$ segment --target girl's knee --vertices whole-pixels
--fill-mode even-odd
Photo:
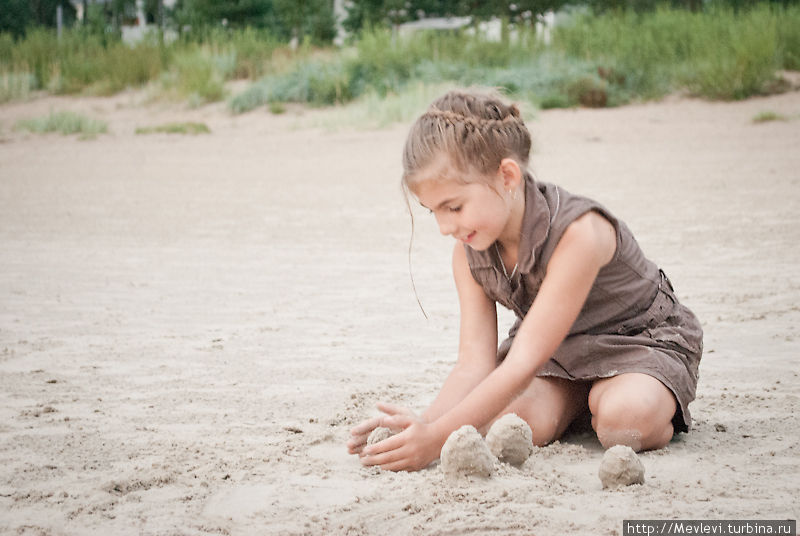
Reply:
[[[619,444],[626,445],[637,451],[662,448],[671,440],[674,430],[671,422],[677,407],[675,399],[671,392],[662,384],[647,386],[647,382],[642,383],[619,381],[604,385],[596,392],[590,394],[589,403],[592,416],[592,425],[596,432],[601,443],[606,448]]]
[[[531,428],[532,434],[532,440],[534,445],[539,447],[544,446],[554,441],[560,437],[562,432],[561,423],[556,419],[541,415],[540,418],[533,418],[529,416],[525,419]]]
[[[582,385],[554,378],[537,378],[523,395],[517,398],[507,409],[505,413],[514,412],[531,426],[533,443],[537,446],[544,446],[560,438],[573,419],[586,408],[586,399],[588,392],[588,385]]]
[[[625,445],[630,447],[635,451],[658,449],[667,445],[672,437],[674,432],[671,420],[658,419],[651,415],[626,415],[618,413],[601,413],[592,417],[592,425],[600,442],[605,449],[617,445]]]

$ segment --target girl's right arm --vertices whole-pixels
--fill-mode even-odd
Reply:
[[[472,277],[463,246],[457,242],[453,254],[453,271],[460,303],[460,331],[458,361],[448,376],[435,400],[421,416],[423,422],[432,422],[454,407],[462,400],[495,369],[496,363],[497,335],[497,320],[495,304],[485,294],[482,288]],[[369,434],[378,426],[392,426],[392,415],[414,416],[410,409],[380,402],[377,407],[387,415],[374,417],[362,422],[351,430],[351,436],[348,442],[348,449],[351,454],[360,454],[366,443]]]
[[[438,395],[431,405],[422,415],[422,421],[433,422],[457,404],[495,368],[497,345],[497,316],[495,303],[487,297],[481,286],[476,282],[471,273],[463,245],[456,243],[453,254],[453,272],[460,304],[460,329],[458,359],[456,364],[448,376]]]

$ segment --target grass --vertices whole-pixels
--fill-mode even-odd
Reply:
[[[106,122],[90,118],[84,115],[69,111],[51,111],[48,115],[43,117],[23,120],[18,121],[15,125],[15,129],[20,130],[25,130],[34,133],[48,133],[55,132],[65,135],[80,134],[79,139],[83,140],[96,138],[100,134],[108,132],[108,126]]]
[[[800,55],[800,6],[781,9],[762,4],[737,12],[716,7],[703,13],[663,8],[650,13],[616,12],[596,16],[578,12],[555,30],[552,44],[546,48],[530,30],[519,29],[513,39],[497,44],[464,31],[455,33],[419,33],[404,39],[384,30],[372,30],[361,35],[355,47],[324,59],[310,58],[297,63],[284,72],[267,75],[228,102],[235,114],[265,105],[276,108],[278,103],[299,102],[316,106],[341,105],[356,99],[364,99],[363,109],[377,98],[403,94],[407,87],[420,83],[431,85],[452,84],[503,87],[516,99],[527,100],[543,108],[582,106],[615,106],[637,99],[657,99],[673,91],[683,91],[712,100],[732,100],[779,90],[776,72],[796,64]]]
[[[149,127],[140,127],[135,130],[135,134],[154,134],[158,133],[191,135],[206,134],[211,132],[209,128],[205,123],[193,122],[180,122],[176,123],[170,123]]]
[[[130,87],[151,86],[160,95],[198,105],[226,99],[225,82],[242,78],[254,81],[248,89],[229,98],[230,109],[237,114],[265,105],[274,113],[283,113],[288,102],[319,106],[341,106],[361,98],[364,109],[385,98],[390,108],[421,84],[435,87],[448,84],[504,87],[514,99],[530,101],[540,107],[613,106],[634,100],[659,98],[676,90],[715,100],[741,99],[782,89],[775,76],[779,70],[800,70],[800,5],[782,6],[757,2],[737,11],[716,7],[712,1],[702,13],[666,8],[644,13],[615,11],[597,15],[575,11],[554,29],[552,44],[544,45],[530,27],[515,27],[499,42],[490,41],[468,29],[455,32],[419,32],[405,38],[383,28],[364,31],[348,48],[313,48],[307,41],[295,51],[263,30],[212,29],[187,35],[169,44],[153,36],[130,48],[111,35],[72,30],[57,38],[53,31],[32,30],[21,41],[0,34],[0,102],[26,98],[33,92],[111,94]]]
[[[798,52],[796,43],[791,43],[789,36],[800,32],[800,6],[780,10],[766,5],[759,5],[739,13],[725,9],[711,9],[705,13],[694,13],[682,10],[663,9],[644,15],[632,13],[603,15],[598,17],[580,16],[572,23],[556,29],[554,33],[554,46],[565,51],[569,56],[602,63],[605,67],[618,73],[632,93],[644,97],[659,97],[669,92],[684,88],[696,95],[715,100],[739,99],[762,93],[774,83],[776,73]]]
[[[787,121],[790,119],[788,117],[777,113],[773,111],[762,111],[752,118],[752,123],[762,123],[776,121]]]
[[[34,90],[36,85],[34,76],[30,73],[24,72],[18,73],[0,73],[0,103],[16,100],[23,100],[28,99]]]
[[[202,49],[187,49],[175,53],[171,68],[160,77],[160,94],[175,100],[187,101],[193,107],[223,99],[226,95],[224,84],[226,78],[225,74],[232,68],[231,59],[224,56],[215,56]]]

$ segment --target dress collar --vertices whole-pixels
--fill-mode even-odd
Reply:
[[[523,273],[529,273],[533,270],[549,231],[555,211],[552,210],[547,198],[548,190],[556,187],[543,183],[537,183],[531,174],[525,171],[525,209],[522,223],[518,255],[518,263],[519,271]]]

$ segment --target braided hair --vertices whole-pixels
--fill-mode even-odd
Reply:
[[[407,137],[403,157],[403,185],[406,190],[413,189],[418,173],[428,167],[440,156],[445,156],[461,182],[466,182],[468,176],[477,175],[487,177],[495,173],[504,158],[514,158],[523,169],[527,166],[531,144],[531,137],[516,105],[506,103],[497,94],[466,90],[456,90],[447,93],[432,103],[428,110],[414,123]]]

